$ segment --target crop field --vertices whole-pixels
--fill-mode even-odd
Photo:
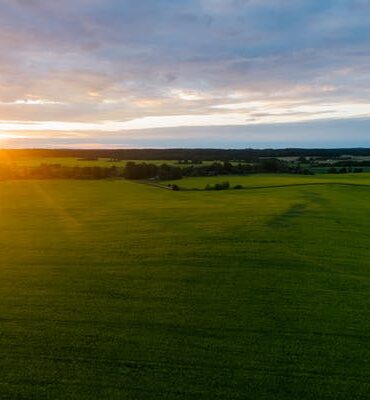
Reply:
[[[339,185],[370,185],[370,173],[356,173],[352,174],[326,174],[312,175],[276,174],[253,174],[245,176],[221,176],[203,177],[189,178],[162,183],[166,184],[171,183],[176,184],[183,189],[204,189],[207,184],[212,185],[225,181],[229,182],[231,186],[237,185],[241,185],[246,189],[267,188],[292,186]]]
[[[51,157],[47,156],[43,157],[38,156],[13,154],[0,149],[0,167],[6,165],[32,167],[36,167],[42,164],[58,164],[64,166],[69,166],[90,167],[94,166],[105,167],[115,166],[119,167],[123,167],[130,161],[137,163],[146,163],[158,165],[164,164],[176,166],[180,166],[179,160],[122,160],[111,158],[98,157],[96,158],[82,158],[66,156]],[[218,160],[212,161],[202,161],[201,165],[211,165]],[[231,164],[235,165],[239,164],[239,162],[232,161]],[[182,166],[190,166],[191,164],[182,164]]]
[[[11,157],[2,155],[0,150],[0,166],[5,165],[14,165],[21,166],[34,167],[38,166],[42,164],[58,164],[64,166],[71,166],[90,167],[92,166],[107,167],[111,166],[124,167],[128,161],[126,160],[117,160],[106,158],[88,159],[68,157]],[[145,162],[161,165],[160,164],[166,163],[170,165],[175,165],[178,161],[170,160],[139,161],[135,160],[136,163]]]
[[[370,256],[370,174],[310,176],[266,175],[184,179],[177,182],[182,188],[197,188],[226,180],[249,188],[244,190],[206,191],[172,191],[124,180],[80,181],[0,181],[0,399],[77,399],[143,399],[147,400],[174,399],[276,399],[368,399],[370,391]]]

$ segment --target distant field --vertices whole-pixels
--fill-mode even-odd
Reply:
[[[220,176],[204,177],[186,178],[179,180],[168,182],[163,182],[164,184],[173,183],[177,184],[180,188],[189,189],[204,189],[207,184],[212,185],[222,182],[227,181],[229,182],[231,186],[237,185],[241,185],[245,188],[259,188],[277,186],[317,184],[336,184],[365,185],[370,185],[370,173],[356,173],[354,174],[321,174],[304,176],[306,175],[272,174],[253,174],[245,176]]]
[[[370,187],[339,185],[267,187],[256,190],[234,190],[218,192],[192,191],[174,192],[123,180],[110,181],[32,181],[0,182],[0,399],[154,399],[267,399],[271,400],[316,399],[365,399],[369,397],[370,333]],[[250,187],[325,182],[370,184],[370,173],[338,176],[261,176],[182,179],[179,185],[191,188],[225,180]]]
[[[118,160],[118,161],[107,158],[100,158],[96,160],[86,160],[77,158],[69,157],[21,157],[16,159],[7,157],[2,157],[0,152],[0,165],[6,165],[31,166],[38,166],[41,164],[59,164],[65,166],[95,166],[108,167],[113,165],[120,166],[125,166],[128,161],[126,160]],[[165,163],[170,164],[174,164],[178,161],[171,160],[163,161],[164,160],[144,161],[139,161],[135,160],[136,163],[144,162],[157,164],[161,164]]]
[[[34,166],[38,166],[42,164],[59,164],[65,166],[95,166],[108,167],[114,165],[124,167],[129,160],[115,160],[111,158],[99,158],[90,160],[88,159],[69,157],[23,157],[15,156],[11,157],[9,154],[0,152],[0,165]],[[191,164],[178,164],[178,160],[132,160],[133,162],[138,163],[160,164],[176,165],[182,167],[191,166]],[[213,161],[203,161],[201,165],[209,165],[215,162]],[[239,163],[235,162],[231,163],[235,165]]]

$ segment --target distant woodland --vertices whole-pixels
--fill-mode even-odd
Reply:
[[[317,157],[330,158],[344,156],[349,154],[355,156],[370,156],[370,148],[307,149],[295,148],[275,149],[180,149],[88,149],[84,150],[78,149],[22,149],[0,150],[0,153],[6,154],[9,158],[28,157],[61,157],[88,158],[92,159],[97,158],[110,158],[118,160],[194,160],[212,161],[214,160],[227,161],[238,160],[248,162],[255,161],[262,157],[276,158],[283,157]]]
[[[198,149],[100,150],[68,150],[34,149],[32,150],[0,150],[0,160],[6,160],[0,164],[0,180],[19,179],[101,179],[124,178],[134,180],[173,180],[187,177],[229,175],[243,175],[259,173],[285,173],[310,175],[319,172],[339,173],[360,172],[370,169],[370,149],[298,149],[258,150],[250,149],[240,150]],[[39,165],[22,165],[22,159],[30,158],[39,160]],[[62,159],[69,158],[79,161],[78,165],[64,165]],[[105,160],[111,163],[106,165],[99,160]],[[81,161],[93,162],[82,165]],[[120,165],[120,161],[128,161]]]

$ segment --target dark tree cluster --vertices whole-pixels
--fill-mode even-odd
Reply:
[[[179,179],[183,177],[210,176],[233,174],[244,174],[253,172],[252,166],[245,164],[244,165],[240,164],[235,166],[228,162],[223,162],[225,163],[218,162],[208,165],[198,165],[182,166],[182,167],[165,164],[159,165],[143,163],[128,162],[125,169],[125,178],[130,179],[147,179],[170,180]]]
[[[223,162],[215,162],[211,164],[207,165],[195,166],[187,166],[182,169],[182,173],[184,177],[210,176],[224,175],[228,175],[232,174],[237,175],[244,174],[248,174],[253,172],[254,166],[250,164],[244,164],[240,163],[235,165],[227,161]]]
[[[180,167],[167,165],[167,164],[158,165],[154,164],[142,163],[128,162],[126,165],[124,175],[126,179],[138,180],[149,179],[167,180],[180,179],[182,176],[182,170]]]
[[[230,185],[228,181],[224,181],[226,182],[217,183],[213,185],[206,184],[205,190],[215,190],[217,191],[222,190],[226,190],[230,189]]]
[[[231,186],[228,181],[224,181],[226,182],[217,183],[213,185],[208,184],[205,186],[205,190],[208,191],[217,190],[215,191],[232,189],[235,190],[239,190],[244,189],[243,185],[238,184],[231,187]]]
[[[139,180],[149,179],[166,180],[173,180],[185,177],[215,176],[220,175],[244,175],[254,173],[293,173],[308,174],[312,172],[302,169],[298,166],[290,167],[286,162],[276,159],[266,159],[252,164],[242,163],[234,164],[228,161],[222,162],[217,162],[207,165],[202,164],[198,165],[175,166],[166,164],[159,165],[147,163],[136,163],[132,161],[128,162],[126,166],[124,175],[126,179]]]
[[[179,191],[180,189],[180,187],[178,185],[174,184],[170,184],[169,183],[168,188],[174,191]]]

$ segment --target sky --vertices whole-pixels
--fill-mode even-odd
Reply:
[[[255,148],[288,147],[370,147],[370,0],[70,0],[56,1],[34,0],[0,0],[0,147],[145,148],[192,147]]]

